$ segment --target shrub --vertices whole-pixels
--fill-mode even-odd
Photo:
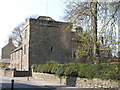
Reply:
[[[75,64],[71,63],[67,64],[63,64],[49,63],[50,64],[46,64],[34,65],[34,72],[49,73],[55,74],[59,76],[66,76],[75,77],[86,78],[90,79],[95,78],[107,79],[120,80],[120,70],[119,72],[120,63],[108,64]]]

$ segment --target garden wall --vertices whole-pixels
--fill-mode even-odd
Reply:
[[[2,69],[1,71],[3,76],[16,77],[24,77],[29,75],[30,77],[31,75],[29,71],[20,71],[12,70],[8,70]]]
[[[68,77],[63,77],[65,76],[60,77],[53,74],[40,73],[34,72],[32,73],[32,77],[40,80],[52,82],[58,83],[63,85],[67,85],[74,86],[80,88],[120,88],[120,82],[119,81],[107,80],[103,80],[95,78],[96,79],[90,79],[82,78]]]

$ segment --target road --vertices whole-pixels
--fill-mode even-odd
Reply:
[[[55,90],[53,88],[49,87],[40,86],[29,84],[25,84],[27,83],[15,81],[14,84],[14,90]],[[3,90],[10,90],[11,88],[11,80],[7,80],[3,79],[1,80],[0,81],[0,86],[1,84],[3,89],[4,88]]]
[[[18,81],[16,80],[14,81],[14,89],[13,90],[84,90],[84,89],[73,89],[73,88],[65,88],[63,87],[63,88],[60,88],[60,86],[56,86],[56,87],[42,86],[42,85],[33,85],[34,84],[26,83],[26,82],[21,82],[21,81]],[[1,86],[2,87],[2,90],[11,90],[11,79],[3,77],[3,78],[0,78],[0,85],[3,85]],[[85,90],[86,90],[86,89]]]
[[[62,88],[56,87],[56,88],[45,86],[40,85],[42,86],[39,85],[35,85],[23,82],[17,81],[15,79],[14,84],[14,89],[13,90],[118,90],[119,89],[111,89],[113,88],[109,89],[99,88],[100,89],[90,88]],[[11,80],[7,79],[9,80],[2,78],[0,78],[0,88],[1,86],[0,90],[11,90]]]

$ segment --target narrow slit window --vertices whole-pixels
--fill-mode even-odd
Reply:
[[[53,53],[53,47],[51,45],[50,49]]]

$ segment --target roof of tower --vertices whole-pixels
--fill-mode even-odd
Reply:
[[[40,16],[36,19],[43,20],[52,21],[56,21],[50,17],[46,16]]]

